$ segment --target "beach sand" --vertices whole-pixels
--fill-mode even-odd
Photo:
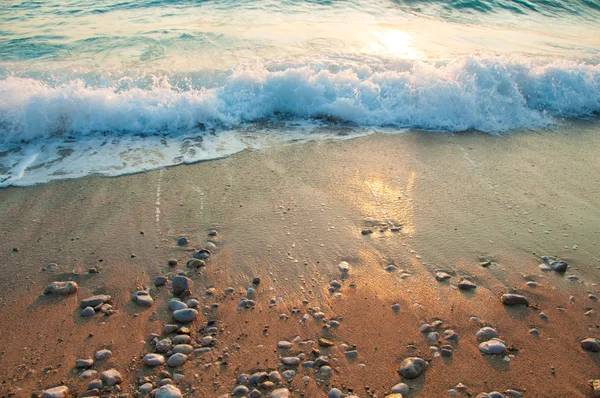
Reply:
[[[295,396],[324,397],[332,387],[364,397],[385,397],[397,383],[404,382],[411,387],[408,397],[443,397],[460,382],[467,387],[456,396],[476,396],[482,392],[517,390],[527,397],[593,397],[588,381],[599,377],[599,354],[582,351],[580,340],[600,337],[597,304],[588,294],[598,295],[600,214],[600,136],[597,125],[577,121],[554,131],[516,133],[507,138],[476,133],[448,134],[413,131],[397,135],[377,134],[359,139],[308,143],[240,153],[227,158],[114,178],[92,177],[0,191],[0,346],[0,395],[23,397],[65,383],[74,397],[86,392],[89,380],[80,380],[75,359],[90,358],[103,347],[112,350],[111,359],[95,361],[92,370],[117,369],[124,378],[119,390],[105,389],[101,396],[135,395],[143,376],[157,385],[161,370],[184,375],[175,385],[188,397],[219,397],[232,392],[241,373],[293,369],[298,373],[290,382],[279,383]],[[154,351],[147,334],[161,334],[164,324],[173,323],[168,307],[171,289],[153,286],[158,275],[172,276],[185,271],[194,283],[192,294],[203,306],[190,327],[194,341],[203,339],[210,319],[218,327],[209,353],[192,353],[182,366],[150,368],[143,364],[144,355]],[[332,375],[324,378],[313,369],[282,365],[280,358],[305,353],[307,360],[316,358],[313,347],[329,358]],[[116,314],[82,318],[78,301],[99,293],[111,295]],[[508,348],[506,355],[483,355],[478,348],[477,331],[484,326],[494,327]],[[404,358],[418,356],[430,362],[424,374],[413,380],[402,379],[397,372]],[[49,282],[76,280],[80,291],[69,296],[41,295]],[[210,240],[216,247],[202,269],[191,270],[185,266],[194,249],[205,247]],[[446,344],[442,333],[449,328],[458,334],[451,358],[438,358],[430,347]],[[566,274],[539,270],[544,254],[569,262]],[[260,277],[253,309],[236,309],[254,277]],[[509,291],[527,296],[530,306],[505,307],[499,297]],[[429,342],[418,327],[442,319],[439,342]],[[130,294],[147,287],[155,303],[149,308],[135,305]],[[277,350],[278,341],[306,340],[289,350]],[[464,277],[478,286],[470,292],[455,288]],[[343,343],[357,350],[358,358],[347,360]],[[334,342],[333,348],[317,347],[320,336]],[[344,278],[337,265],[346,261],[351,269]],[[451,274],[449,281],[437,282],[436,271]],[[328,290],[333,279],[341,283],[341,289],[333,293]],[[187,247],[176,244],[183,235],[191,240]],[[314,312],[324,312],[325,320],[314,319]],[[168,266],[168,259],[178,259],[179,266]],[[334,318],[340,326],[323,327]],[[526,286],[527,281],[539,282],[536,288]],[[51,262],[58,267],[42,271]],[[87,272],[97,266],[100,273]]]

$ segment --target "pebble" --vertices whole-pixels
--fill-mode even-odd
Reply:
[[[101,373],[101,379],[103,382],[109,386],[113,386],[119,384],[123,381],[123,379],[121,375],[117,370],[113,369],[109,369]]]
[[[288,341],[279,341],[277,347],[280,349],[290,349],[293,347],[293,343],[292,343]]]
[[[195,308],[199,307],[200,303],[198,300],[194,299],[191,299],[186,302],[186,303],[189,308]]]
[[[324,378],[327,378],[332,376],[333,372],[330,366],[327,365],[320,367],[319,372],[320,376]]]
[[[99,389],[91,389],[89,390],[84,392],[81,396],[82,397],[97,397],[101,394],[100,393]]]
[[[52,294],[67,295],[75,293],[78,289],[77,283],[72,281],[64,282],[55,281],[49,284],[44,290],[44,294]]]
[[[409,393],[409,387],[407,384],[403,383],[398,383],[392,387],[391,392],[394,393],[405,395],[408,395]]]
[[[391,307],[394,312],[399,312],[401,308],[400,304],[396,303],[391,306]]]
[[[192,346],[188,344],[177,344],[179,345],[175,345],[172,350],[174,354],[175,353],[181,353],[187,355],[191,354],[194,350],[193,346]]]
[[[256,372],[249,377],[248,382],[250,384],[259,384],[264,381],[268,379],[268,373],[264,372]]]
[[[142,306],[149,307],[153,305],[153,300],[152,298],[147,291],[138,291],[132,294],[132,299],[137,305]]]
[[[504,294],[501,298],[502,303],[507,306],[522,305],[528,306],[529,302],[527,298],[524,296],[516,294]]]
[[[167,361],[168,366],[175,367],[180,366],[188,359],[187,355],[180,353],[176,353],[172,355],[171,355]]]
[[[186,237],[181,237],[179,238],[178,239],[178,245],[180,246],[184,246],[188,244],[189,243],[189,239]]]
[[[344,352],[345,357],[349,359],[354,359],[358,357],[358,351],[356,350],[351,350]]]
[[[431,342],[435,342],[439,340],[439,333],[435,332],[431,332],[427,334],[426,339]]]
[[[334,345],[335,344],[331,341],[324,338],[319,338],[318,341],[318,345],[322,347],[330,347]]]
[[[433,329],[430,324],[424,323],[426,324],[422,324],[419,328],[419,331],[422,333],[428,333],[432,331]]]
[[[96,370],[88,369],[80,374],[79,377],[81,379],[88,379],[93,377],[97,377],[97,372]]]
[[[445,272],[436,272],[435,277],[437,281],[442,282],[447,280],[451,278],[451,277],[452,276]]]
[[[168,265],[172,267],[174,267],[178,265],[178,260],[173,258],[174,259],[169,259],[168,261]]]
[[[234,395],[244,395],[244,396],[248,394],[250,390],[244,385],[239,385],[235,387],[232,393]]]
[[[148,393],[154,388],[152,384],[150,383],[143,383],[138,389],[138,391],[144,393]]]
[[[285,381],[289,381],[295,377],[296,373],[294,370],[286,370],[282,372],[282,376]]]
[[[88,307],[90,306],[86,307],[81,311],[81,316],[84,317],[90,317],[95,315],[95,311],[93,307]]]
[[[100,389],[103,387],[103,383],[102,380],[98,379],[97,379],[90,381],[88,384],[88,389]]]
[[[299,365],[301,361],[299,357],[286,357],[282,358],[282,363],[288,366],[297,366]]]
[[[259,277],[253,277],[252,280],[252,284],[256,285],[260,284],[261,280],[261,278]]]
[[[193,256],[195,258],[202,260],[204,260],[210,257],[211,253],[209,250],[205,249],[200,249],[200,250],[194,253]]]
[[[333,388],[329,390],[327,398],[341,398],[342,396],[342,391],[336,388]]]
[[[268,378],[271,382],[275,383],[279,383],[282,381],[282,377],[280,373],[277,371],[272,371],[268,374]]]
[[[479,349],[483,354],[497,354],[495,355],[503,354],[508,350],[504,343],[500,340],[495,338],[481,343],[480,342]]]
[[[509,389],[504,392],[504,393],[507,397],[512,398],[522,398],[522,394],[521,393],[517,391],[512,389]]]
[[[186,344],[190,344],[191,342],[191,337],[188,335],[184,334],[180,334],[172,338],[172,341],[173,345]]]
[[[167,278],[163,276],[157,276],[154,281],[154,285],[157,287],[165,285],[167,282]]]
[[[202,260],[194,258],[191,259],[186,262],[186,267],[189,268],[200,268],[205,267],[206,263]]]
[[[172,342],[170,339],[166,338],[157,342],[155,346],[155,350],[158,352],[165,353],[169,351],[172,346]]]
[[[179,300],[173,299],[171,299],[168,306],[169,310],[174,311],[188,308],[187,304]]]
[[[582,340],[580,343],[581,347],[584,351],[593,352],[599,352],[600,350],[600,345],[598,340],[594,338],[589,338]]]
[[[189,309],[183,309],[177,310],[173,312],[173,318],[178,322],[184,323],[192,321],[193,319],[197,317],[198,313],[198,311],[191,309],[187,308]]]
[[[92,366],[93,366],[94,362],[93,359],[89,358],[85,358],[87,359],[77,359],[75,364],[76,368],[88,368]]]
[[[548,318],[546,314],[542,312],[540,312],[539,317],[543,320],[547,320]]]
[[[444,339],[450,341],[458,341],[458,339],[459,339],[457,334],[454,330],[448,329],[443,332]]]
[[[579,280],[579,277],[576,275],[568,275],[567,278],[568,280],[575,281]]]
[[[67,396],[69,392],[69,390],[67,386],[57,386],[59,387],[55,387],[45,390],[43,393],[42,397],[45,398],[63,398]]]
[[[144,356],[144,363],[148,366],[153,367],[162,365],[165,363],[165,359],[163,355],[153,353],[149,353]]]
[[[156,390],[156,392],[154,396],[156,398],[181,398],[183,397],[180,390],[176,387],[171,384],[167,384],[162,386]]]
[[[282,389],[277,389],[271,392],[270,396],[268,397],[273,398],[288,398],[290,397],[290,393],[288,389],[284,388],[280,388]]]
[[[427,362],[419,357],[410,357],[403,360],[400,366],[399,373],[402,377],[409,379],[414,379],[420,376],[425,370],[427,366]]]
[[[212,230],[208,232],[207,235],[211,237],[214,237],[218,235],[218,232],[216,230]]]
[[[204,336],[201,341],[201,345],[204,347],[210,346],[213,342],[213,340],[212,336]]]
[[[338,268],[342,274],[348,274],[350,270],[350,267],[348,262],[343,261],[338,264]]]
[[[531,288],[536,288],[538,287],[538,283],[534,281],[530,281],[526,282],[526,285]]]
[[[594,391],[594,397],[600,397],[600,380],[593,380],[592,383],[593,393]]]
[[[472,282],[468,280],[465,279],[460,282],[457,285],[460,290],[472,290],[476,288],[478,286]]]
[[[497,338],[498,336],[498,332],[494,329],[490,327],[483,327],[477,332],[476,336],[479,341],[485,341],[489,340],[493,338]]]
[[[81,308],[92,307],[96,307],[108,302],[111,300],[111,296],[107,295],[94,295],[96,296],[92,296],[85,299],[80,302],[80,306]]]
[[[95,359],[98,360],[103,360],[111,358],[112,354],[113,353],[109,350],[107,349],[103,349],[98,351],[95,353]]]
[[[534,336],[539,336],[539,330],[535,328],[533,328],[529,330],[529,333]]]
[[[191,290],[193,286],[193,281],[190,279],[186,277],[181,275],[178,275],[172,278],[172,287],[174,295],[179,296],[183,293],[187,291],[191,291]]]

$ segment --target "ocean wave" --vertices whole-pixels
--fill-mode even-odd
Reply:
[[[0,79],[0,142],[11,143],[61,136],[79,137],[99,133],[106,135],[141,134],[161,134],[208,129],[228,129],[266,119],[281,120],[325,119],[360,127],[416,128],[454,132],[472,129],[497,134],[513,130],[546,128],[562,117],[587,118],[600,112],[600,66],[596,64],[540,59],[467,56],[448,61],[399,61],[388,63],[341,61],[329,64],[286,66],[258,66],[239,68],[207,78],[201,72],[185,75],[148,75],[107,80],[101,76],[89,76],[73,79],[39,78],[10,75]]]

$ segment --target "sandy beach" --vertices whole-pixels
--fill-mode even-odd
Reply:
[[[352,140],[320,141],[240,153],[226,158],[114,178],[92,177],[0,190],[0,365],[0,397],[30,397],[64,384],[72,396],[143,396],[139,387],[149,384],[152,391],[169,379],[185,397],[230,397],[237,385],[246,395],[255,388],[262,397],[287,388],[291,397],[325,397],[338,388],[343,396],[386,397],[399,382],[409,386],[407,397],[475,396],[496,391],[511,397],[594,397],[589,381],[599,378],[600,353],[584,351],[581,340],[600,337],[597,299],[600,262],[600,136],[597,123],[567,122],[556,131],[522,132],[503,137],[479,133],[448,134],[413,131],[401,134],[377,134]],[[172,334],[163,334],[164,325],[175,323],[170,306],[173,278],[181,272],[194,283],[181,300],[198,299],[197,317]],[[157,342],[186,334],[191,348],[179,366],[145,364],[145,355],[157,352]],[[499,355],[482,354],[477,334],[484,327],[494,328],[505,349]],[[80,301],[97,294],[110,295],[111,311],[83,318]],[[87,393],[89,383],[111,368],[120,373],[122,382]],[[428,364],[416,378],[403,377],[398,372],[405,358],[420,357]],[[47,285],[55,281],[75,281],[79,289],[71,295],[43,294]],[[239,376],[273,371],[270,384],[240,384]],[[566,272],[541,269],[542,256],[569,263]],[[529,305],[504,306],[500,297],[510,292],[527,297]],[[112,355],[76,369],[76,360],[91,358],[101,349],[109,349]],[[132,293],[146,290],[153,301],[149,307],[133,302]],[[204,267],[187,263],[195,255],[204,258]],[[165,286],[154,286],[158,275],[169,278]],[[190,239],[188,245],[178,245],[181,236]],[[157,354],[172,358],[173,349]]]

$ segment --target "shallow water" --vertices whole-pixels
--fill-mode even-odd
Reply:
[[[565,118],[595,119],[600,109],[600,5],[594,0],[566,1],[190,1],[77,1],[55,3],[36,1],[4,2],[0,11],[0,186],[26,185],[90,174],[120,175],[170,165],[226,156],[239,151],[306,140],[348,138],[378,131],[399,132],[407,127],[452,132],[473,129],[499,135],[522,129],[539,130],[555,128]]]

